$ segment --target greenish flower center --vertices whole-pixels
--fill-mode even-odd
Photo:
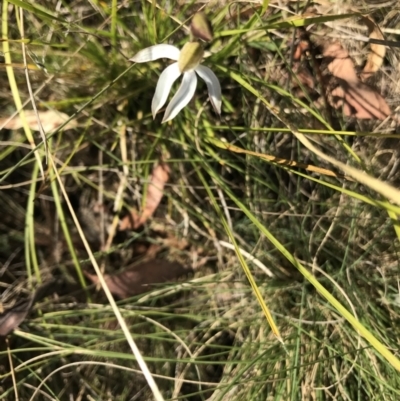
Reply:
[[[183,73],[193,69],[199,65],[203,57],[204,51],[201,44],[197,42],[189,42],[184,45],[181,51],[179,56],[178,63],[179,70]]]

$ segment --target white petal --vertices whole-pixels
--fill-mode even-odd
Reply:
[[[192,98],[196,89],[197,83],[197,78],[195,73],[193,70],[184,73],[182,82],[178,90],[175,95],[172,99],[167,108],[163,119],[163,123],[172,119],[187,105]]]
[[[161,74],[158,81],[155,93],[152,100],[152,106],[151,106],[153,117],[154,118],[159,110],[163,107],[167,99],[173,84],[176,80],[181,74],[178,63],[173,63],[164,70]]]
[[[142,63],[156,60],[160,58],[168,58],[177,61],[179,57],[180,51],[177,47],[167,44],[158,44],[160,45],[155,45],[144,49],[140,51],[133,57],[129,61],[138,63]]]
[[[221,114],[221,87],[218,79],[214,73],[211,69],[205,66],[200,65],[195,68],[195,70],[197,73],[205,82],[207,86],[210,99],[212,105],[216,113]]]

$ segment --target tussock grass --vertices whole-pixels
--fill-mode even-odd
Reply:
[[[59,279],[56,294],[39,302],[27,321],[4,342],[0,366],[2,399],[155,399],[215,400],[399,399],[398,315],[399,224],[397,128],[396,122],[355,121],[335,110],[333,128],[326,109],[311,97],[300,99],[281,76],[293,74],[290,58],[296,27],[308,26],[316,42],[339,36],[354,58],[361,58],[365,46],[350,35],[365,33],[356,20],[343,17],[357,11],[335,1],[335,8],[325,10],[325,16],[302,17],[300,2],[297,11],[271,3],[265,12],[254,3],[186,3],[179,7],[167,1],[114,2],[52,1],[29,3],[12,0],[2,13],[3,51],[8,54],[0,68],[2,118],[21,108],[32,110],[21,45],[25,43],[30,84],[37,109],[62,111],[78,122],[78,127],[48,134],[48,153],[36,133],[2,130],[0,149],[0,269],[3,307],[7,308],[52,276]],[[170,123],[161,125],[159,115],[153,122],[150,107],[158,77],[168,61],[132,65],[127,61],[140,49],[158,43],[171,43],[180,47],[186,42],[190,15],[204,5],[216,31],[205,62],[219,77],[223,93],[223,112],[220,122],[207,101],[205,84],[199,82],[194,100]],[[140,259],[140,246],[151,243],[160,246],[159,257],[193,265],[195,274],[114,304],[111,296],[88,289],[83,271],[114,273]],[[132,207],[140,208],[153,165],[162,159],[172,170],[162,204],[142,231],[125,233],[117,232],[110,247],[106,247],[109,225]],[[370,82],[379,86],[394,111],[397,106],[396,66],[399,50],[389,49],[384,66]],[[359,11],[369,11],[384,31],[395,27],[399,15],[387,5],[371,8],[366,2]],[[226,248],[220,241],[232,242],[234,250]],[[15,86],[6,71],[6,66],[15,76]],[[23,7],[23,22],[19,17],[19,7]]]

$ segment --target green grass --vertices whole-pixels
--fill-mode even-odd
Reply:
[[[349,10],[305,18],[267,4],[217,2],[206,7],[216,38],[207,47],[211,54],[204,61],[219,77],[224,94],[221,121],[208,103],[206,86],[200,79],[194,100],[170,122],[162,125],[160,113],[153,121],[150,106],[160,72],[169,64],[165,59],[134,65],[127,60],[142,48],[158,43],[171,43],[181,48],[188,38],[186,28],[201,3],[172,7],[168,1],[108,2],[72,2],[40,1],[32,3],[10,0],[2,5],[2,48],[6,65],[0,64],[2,118],[22,109],[31,110],[33,100],[38,110],[54,109],[68,114],[79,124],[75,129],[58,129],[49,136],[46,151],[40,136],[25,125],[22,130],[1,130],[0,155],[0,267],[1,301],[5,309],[54,276],[63,284],[52,295],[36,304],[28,319],[5,340],[0,355],[0,393],[5,400],[53,399],[190,400],[397,400],[399,396],[398,322],[399,210],[397,135],[390,123],[347,120],[336,110],[334,127],[326,120],[327,110],[309,97],[300,99],[278,75],[294,73],[290,59],[294,29],[312,25],[310,32],[325,35],[336,31],[324,24],[330,21],[346,27]],[[193,274],[116,303],[104,283],[98,293],[88,286],[83,272],[113,274],[143,257],[139,248],[159,245],[158,258],[172,260],[195,267]],[[131,208],[143,205],[153,166],[161,160],[172,169],[161,204],[142,231],[110,234],[107,229]],[[396,108],[396,90],[389,85],[395,66],[394,61],[375,75],[392,107]],[[369,9],[381,24],[390,8]],[[22,45],[28,55],[29,83],[26,78]],[[396,50],[391,48],[389,60],[396,60]],[[352,45],[361,53],[361,44],[353,40]],[[224,247],[223,241],[233,243],[234,250]],[[257,58],[250,51],[259,49]]]

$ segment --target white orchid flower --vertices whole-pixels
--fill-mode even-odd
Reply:
[[[205,66],[200,65],[204,52],[200,43],[196,42],[187,42],[181,51],[176,46],[165,44],[160,44],[146,48],[138,52],[130,61],[141,63],[152,61],[162,58],[167,58],[177,61],[165,69],[160,75],[152,102],[152,113],[154,118],[159,110],[163,107],[166,102],[172,86],[175,81],[183,74],[182,82],[178,90],[167,107],[162,121],[163,123],[172,119],[187,105],[192,98],[195,92],[197,84],[197,74],[204,80],[207,86],[210,100],[215,112],[221,114],[221,88],[218,79],[211,69]]]

